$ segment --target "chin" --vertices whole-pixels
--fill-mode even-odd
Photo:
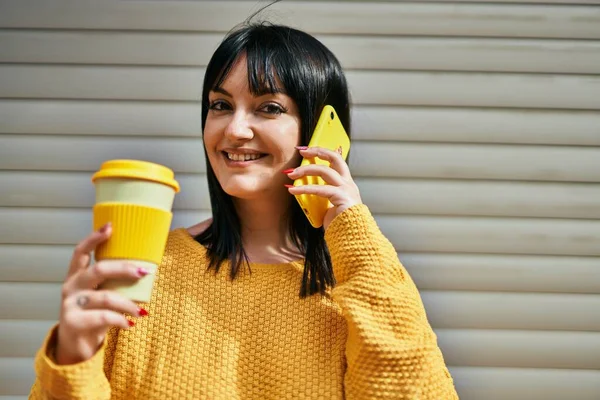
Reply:
[[[237,198],[244,199],[254,199],[261,196],[268,192],[268,187],[264,187],[264,185],[257,185],[256,183],[248,182],[232,182],[230,181],[224,184],[221,184],[222,189],[230,196]]]

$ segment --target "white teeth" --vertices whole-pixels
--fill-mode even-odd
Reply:
[[[261,157],[261,155],[259,154],[243,154],[227,153],[227,157],[231,160],[236,161],[248,161],[257,159]]]

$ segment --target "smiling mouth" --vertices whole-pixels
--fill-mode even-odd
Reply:
[[[246,162],[253,161],[257,160],[266,156],[266,154],[260,154],[256,153],[250,154],[239,154],[233,153],[223,152],[224,156],[230,161],[237,162]]]

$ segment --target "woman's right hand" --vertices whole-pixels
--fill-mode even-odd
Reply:
[[[71,260],[67,277],[62,287],[62,299],[55,356],[56,362],[61,365],[78,363],[89,359],[98,351],[110,327],[115,326],[126,329],[134,325],[123,314],[125,313],[135,317],[147,315],[146,311],[140,308],[132,301],[113,291],[95,289],[107,279],[126,279],[134,281],[148,274],[146,270],[130,263],[118,261],[101,261],[90,266],[92,252],[100,244],[108,240],[112,231],[109,223],[99,230],[91,234],[78,244],[75,249]]]

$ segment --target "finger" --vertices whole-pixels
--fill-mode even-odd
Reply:
[[[84,239],[76,246],[71,260],[67,277],[71,276],[81,269],[86,267],[89,265],[92,251],[96,249],[98,245],[108,240],[112,232],[112,227],[109,222],[97,231],[93,232]]]
[[[303,185],[299,186],[293,186],[288,188],[289,193],[294,195],[307,194],[316,195],[331,200],[339,193],[340,189],[337,187],[329,185]],[[335,205],[334,201],[331,202]]]
[[[337,186],[341,186],[344,182],[342,178],[338,172],[331,168],[324,165],[314,164],[303,166],[297,168],[292,172],[288,174],[288,177],[295,180],[307,176],[317,176],[322,178],[327,184]]]
[[[340,153],[327,149],[320,147],[310,147],[306,149],[300,148],[299,150],[301,155],[305,158],[312,158],[317,157],[323,160],[330,162],[330,166],[336,171],[344,178],[350,178],[350,172],[349,168],[347,164],[342,157]]]
[[[121,313],[105,309],[101,310],[93,309],[95,310],[79,310],[71,312],[65,315],[63,322],[73,329],[79,331],[95,331],[108,329],[109,327],[114,326],[126,329],[134,325]]]
[[[109,310],[121,313],[125,313],[137,317],[148,315],[147,312],[138,307],[137,304],[114,291],[106,290],[101,290],[97,291],[91,290],[84,290],[72,295],[66,301],[66,307],[76,307],[82,310]]]
[[[126,262],[113,260],[105,260],[94,264],[74,276],[66,284],[71,292],[79,290],[93,289],[104,282],[109,279],[122,279],[135,281],[149,274],[151,272],[130,262]]]

